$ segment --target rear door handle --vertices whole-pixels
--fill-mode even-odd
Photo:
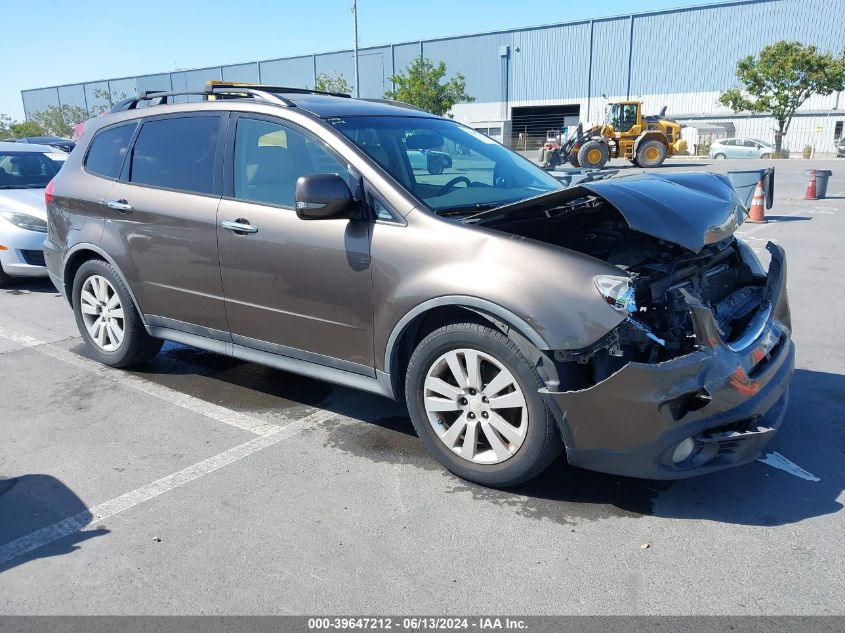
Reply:
[[[234,220],[225,220],[220,223],[222,227],[237,234],[252,234],[258,232],[258,227],[251,225],[248,220],[241,218]]]
[[[111,200],[106,202],[107,207],[114,210],[118,211],[122,213],[127,213],[132,212],[133,208],[124,198],[119,200]]]

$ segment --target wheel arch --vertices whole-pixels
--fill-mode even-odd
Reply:
[[[94,259],[100,259],[110,264],[123,283],[129,293],[135,307],[145,328],[147,325],[142,311],[135,295],[125,276],[112,257],[107,254],[104,250],[96,245],[88,243],[80,243],[73,246],[65,256],[61,275],[65,298],[72,306],[73,302],[72,292],[74,279],[79,268],[87,261]]]
[[[542,362],[542,358],[548,358],[545,352],[551,348],[538,332],[524,320],[507,309],[490,301],[471,296],[446,296],[428,300],[411,309],[395,325],[388,339],[384,356],[384,372],[389,375],[394,394],[401,400],[404,393],[404,373],[416,344],[429,333],[446,324],[463,321],[474,321],[495,327],[511,338],[523,354],[544,367],[555,367],[551,361]],[[556,372],[547,379],[557,380]]]
[[[646,130],[637,137],[634,143],[633,153],[636,155],[641,144],[647,141],[654,140],[658,140],[668,149],[669,145],[667,137],[662,131],[656,130]]]

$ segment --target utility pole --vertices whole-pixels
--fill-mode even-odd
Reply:
[[[360,97],[359,82],[358,44],[358,30],[357,7],[357,0],[353,0],[352,6],[354,37],[354,90],[356,99]]]

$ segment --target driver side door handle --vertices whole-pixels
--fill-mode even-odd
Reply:
[[[258,232],[258,227],[251,225],[249,221],[243,218],[239,218],[235,220],[225,220],[221,222],[221,226],[226,229],[240,235],[253,234]]]

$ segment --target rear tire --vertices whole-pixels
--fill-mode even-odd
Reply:
[[[649,140],[641,143],[637,150],[636,155],[637,161],[640,166],[646,168],[652,168],[659,167],[665,161],[667,149],[663,143],[657,140]]]
[[[410,360],[406,376],[406,401],[416,432],[436,459],[455,475],[486,486],[505,487],[517,485],[541,473],[562,451],[563,445],[554,417],[537,392],[543,383],[536,369],[513,342],[498,330],[476,323],[458,323],[442,326],[420,341]]]
[[[600,169],[604,167],[609,160],[609,149],[606,143],[594,139],[583,144],[579,149],[577,158],[580,165],[585,168],[596,169]]]
[[[118,368],[128,367],[145,362],[157,354],[164,342],[148,335],[130,294],[122,279],[111,264],[99,259],[93,259],[82,264],[74,277],[72,295],[74,312],[78,328],[92,355],[103,364]]]

